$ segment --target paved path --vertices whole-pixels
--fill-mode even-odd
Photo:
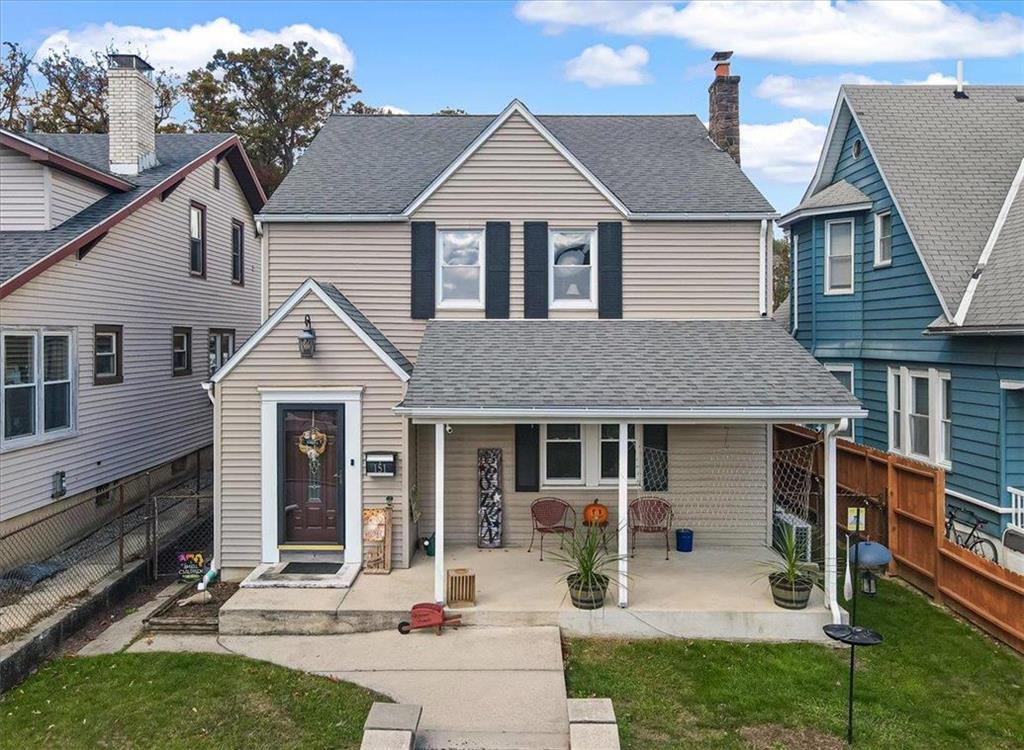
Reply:
[[[134,652],[184,650],[231,652],[355,683],[388,695],[396,701],[423,705],[423,714],[417,748],[485,748],[489,750],[566,750],[568,746],[568,718],[559,634],[557,627],[471,628],[446,631],[441,638],[425,630],[402,636],[395,631],[345,635],[305,636],[181,636],[160,634],[138,641],[129,650]]]

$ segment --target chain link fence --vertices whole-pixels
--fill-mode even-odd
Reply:
[[[90,587],[116,571],[121,571],[139,560],[145,561],[152,576],[170,569],[169,550],[186,547],[207,549],[212,542],[212,448],[208,446],[170,462],[59,503],[57,511],[0,534],[0,643],[12,640],[38,620],[86,595]]]

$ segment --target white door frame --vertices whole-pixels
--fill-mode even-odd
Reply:
[[[344,510],[345,536],[344,562],[362,565],[361,426],[361,406],[362,388],[345,388],[267,389],[261,388],[261,524],[261,557],[263,563],[276,563],[280,561],[278,533],[278,405],[282,403],[335,403],[345,406],[344,446],[345,506]]]

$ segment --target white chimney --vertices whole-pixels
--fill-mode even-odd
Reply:
[[[152,68],[146,61],[135,55],[110,54],[108,58],[107,85],[107,111],[109,127],[109,166],[112,173],[124,175],[133,175],[157,165],[155,150],[155,87],[151,77]]]

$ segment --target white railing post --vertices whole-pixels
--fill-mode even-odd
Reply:
[[[1024,530],[1024,490],[1011,486],[1007,486],[1007,490],[1010,496],[1011,504],[1010,525],[1015,527],[1019,530]]]
[[[434,545],[435,555],[434,590],[435,602],[445,604],[444,519],[444,466],[446,427],[443,423],[437,423],[435,427],[435,538]]]
[[[628,606],[627,576],[628,572],[628,501],[627,497],[628,485],[628,424],[622,421],[619,425],[618,456],[618,557],[618,605],[624,608]]]
[[[832,424],[825,425],[824,458],[824,539],[825,543],[824,570],[824,585],[826,604],[832,613],[834,624],[840,624],[842,617],[837,595],[837,577],[838,573],[837,556],[837,469],[836,435],[844,429],[846,420],[842,420],[838,425]]]

